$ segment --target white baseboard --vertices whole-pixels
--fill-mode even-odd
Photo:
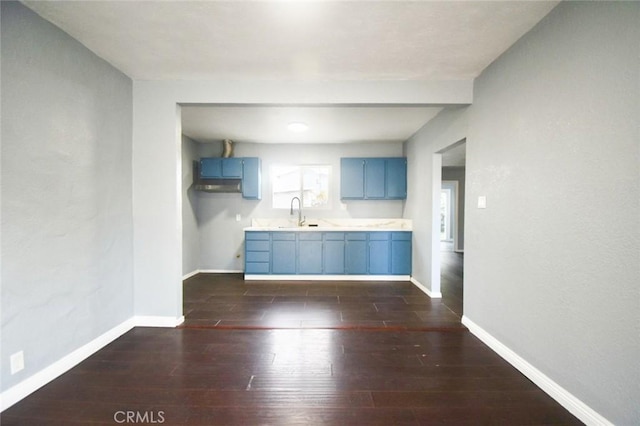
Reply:
[[[183,280],[186,280],[198,274],[203,273],[210,273],[229,274],[233,273],[237,274],[241,274],[245,271],[241,270],[235,270],[215,269],[198,269],[184,275],[183,276]]]
[[[188,279],[200,273],[200,270],[195,270],[191,272],[184,275],[183,275],[182,279],[183,281]]]
[[[6,390],[0,394],[0,413],[74,367],[104,347],[135,327],[175,327],[184,321],[184,317],[136,316],[127,320],[45,368],[37,372],[26,379]]]
[[[408,275],[275,275],[261,274],[259,275],[245,274],[244,278],[245,280],[268,281],[274,280],[283,281],[408,281],[411,277]]]
[[[200,269],[199,268],[198,273],[210,273],[229,274],[234,273],[241,274],[245,271],[241,270],[236,270],[216,269]]]
[[[157,316],[137,316],[133,318],[136,327],[164,327],[169,328],[176,327],[184,322],[184,316],[182,316],[177,318],[173,317]]]
[[[428,296],[431,298],[442,298],[442,293],[440,292],[433,292],[413,277],[411,277],[410,281]]]
[[[469,330],[474,335],[528,378],[570,412],[587,425],[614,425],[612,423],[584,403],[579,399],[521,357],[467,317],[463,315],[462,322]]]

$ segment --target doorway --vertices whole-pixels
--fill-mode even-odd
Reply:
[[[463,316],[463,300],[464,288],[463,283],[464,261],[464,207],[465,185],[466,155],[466,141],[464,140],[451,146],[440,152],[442,156],[441,173],[440,206],[440,278],[442,298],[445,305],[457,314]]]

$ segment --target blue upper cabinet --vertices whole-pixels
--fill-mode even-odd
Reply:
[[[228,158],[213,157],[209,158],[202,158],[200,161],[200,178],[205,179],[242,179],[242,194],[243,198],[257,200],[261,200],[261,163],[259,158],[255,157],[234,157]]]
[[[390,158],[385,160],[385,172],[386,192],[385,197],[388,199],[406,199],[407,195],[407,162],[406,158]]]
[[[242,192],[243,198],[257,200],[261,200],[261,163],[259,158],[255,157],[242,158]]]
[[[364,188],[365,176],[364,172],[365,160],[361,158],[341,158],[341,199],[364,199]]]
[[[238,178],[242,179],[243,175],[243,158],[225,158],[222,162],[222,178]]]
[[[395,158],[341,158],[341,199],[378,200],[406,199],[407,185],[407,163],[405,157]]]
[[[200,174],[201,178],[210,179],[242,179],[243,175],[243,158],[234,158],[236,157],[228,158],[215,157],[211,158],[202,158],[200,161]]]
[[[365,160],[364,174],[365,180],[365,199],[386,199],[386,193],[385,188],[386,186],[386,175],[385,171],[386,165],[386,159],[373,158]]]
[[[200,161],[200,177],[202,178],[209,179],[222,178],[222,166],[223,158],[202,158]]]

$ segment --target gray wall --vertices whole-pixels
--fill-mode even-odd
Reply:
[[[438,234],[433,240],[433,222],[434,185],[440,187],[441,177],[441,163],[440,159],[434,159],[434,155],[445,148],[464,139],[467,134],[467,107],[445,109],[420,130],[404,144],[404,150],[408,160],[408,195],[404,211],[404,217],[413,220],[413,257],[412,274],[413,278],[435,293],[439,293],[439,255],[440,247]],[[435,197],[439,206],[440,195],[438,191]],[[435,165],[434,160],[439,161]]]
[[[200,239],[197,219],[197,215],[199,200],[199,192],[193,188],[193,171],[192,162],[200,158],[199,152],[200,148],[200,144],[193,140],[183,135],[182,140],[182,238],[183,275],[186,275],[199,269],[198,265],[200,253]]]
[[[442,180],[453,181],[458,182],[458,191],[457,195],[458,201],[457,239],[456,250],[464,250],[464,225],[465,203],[465,167],[442,167]]]
[[[475,83],[474,102],[469,109],[469,133],[467,141],[467,199],[470,207],[479,195],[487,195],[487,209],[467,208],[465,266],[465,315],[512,350],[614,424],[625,425],[640,424],[640,336],[640,179],[639,134],[640,100],[638,48],[640,37],[640,2],[563,2],[532,30],[482,73]]]
[[[133,316],[132,247],[132,81],[89,51],[78,42],[18,3],[1,2],[2,72],[1,81],[2,101],[2,207],[1,370],[3,391],[32,375]],[[9,355],[24,350],[26,369],[12,376],[9,371]]]
[[[350,201],[345,203],[346,209],[342,209],[340,201],[340,158],[351,156],[402,156],[402,144],[395,143],[366,144],[314,144],[310,145],[235,143],[235,156],[259,156],[262,163],[262,201],[244,200],[240,194],[221,194],[199,193],[198,222],[200,233],[200,269],[239,271],[244,270],[243,245],[244,235],[242,229],[251,225],[251,218],[290,218],[289,210],[273,209],[271,200],[270,169],[273,164],[327,164],[332,166],[332,174],[330,199],[331,207],[325,210],[303,210],[303,214],[308,218],[373,218],[402,217],[403,201]],[[220,145],[202,144],[201,156],[220,156]],[[243,219],[239,222],[235,221],[236,214],[240,214]]]

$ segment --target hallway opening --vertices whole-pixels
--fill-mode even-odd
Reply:
[[[440,287],[444,304],[457,314],[463,316],[463,300],[464,288],[463,284],[464,258],[464,228],[466,149],[466,139],[452,145],[441,152],[442,158],[441,174],[440,257]]]

